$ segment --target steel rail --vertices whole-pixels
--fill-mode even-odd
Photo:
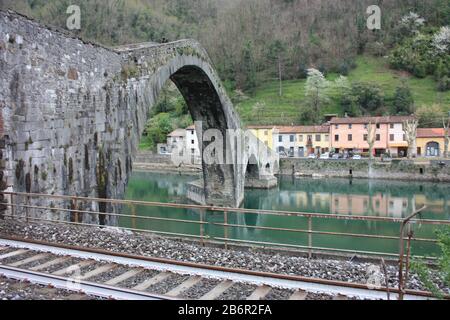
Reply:
[[[52,286],[56,288],[72,291],[82,292],[86,294],[109,299],[122,300],[179,300],[174,298],[166,296],[147,293],[148,292],[117,287],[76,279],[69,277],[64,277],[18,268],[0,264],[0,274],[8,278],[23,281],[29,281],[34,284],[38,284],[48,286]]]
[[[307,277],[296,275],[279,274],[273,273],[210,265],[201,264],[154,257],[142,256],[126,253],[113,252],[103,249],[82,247],[63,244],[50,243],[36,240],[24,239],[13,237],[6,237],[2,236],[0,239],[0,245],[7,245],[19,248],[26,248],[31,250],[51,252],[63,255],[71,255],[89,259],[109,261],[129,265],[133,265],[143,267],[149,267],[164,271],[168,270],[175,273],[186,273],[206,277],[249,282],[257,284],[266,284],[278,287],[295,288],[313,292],[343,293],[350,296],[366,297],[386,299],[386,289],[380,288],[368,289],[367,285],[359,283],[352,283],[341,281]],[[405,299],[416,299],[433,298],[432,293],[424,291],[407,289],[405,292]],[[389,288],[389,292],[397,296],[399,292],[397,288]],[[446,295],[444,299],[450,299],[450,295]]]
[[[289,211],[253,209],[222,207],[168,203],[127,200],[122,200],[98,198],[91,198],[75,196],[42,194],[34,193],[12,192],[2,191],[0,194],[30,197],[44,197],[56,199],[83,201],[91,201],[114,204],[135,205],[140,205],[158,207],[163,207],[187,209],[198,209],[234,213],[243,213],[275,215],[297,216],[302,217],[338,219],[347,220],[383,221],[401,223],[403,218],[378,217],[374,216],[360,216],[317,213],[313,213]],[[443,224],[450,225],[450,220],[415,219],[411,221],[411,223],[430,224]],[[100,214],[108,215],[108,213],[102,213]]]

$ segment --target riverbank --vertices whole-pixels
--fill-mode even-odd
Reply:
[[[121,252],[159,258],[165,258],[179,261],[201,263],[211,265],[277,273],[344,281],[354,283],[368,283],[370,275],[369,268],[373,268],[374,264],[354,261],[345,261],[330,259],[311,259],[277,253],[257,251],[251,248],[247,250],[229,249],[197,245],[181,239],[166,238],[150,234],[144,234],[134,233],[115,228],[108,228],[73,226],[58,224],[40,224],[30,223],[26,224],[18,221],[5,220],[0,222],[0,235],[13,236],[61,244],[75,245],[90,248],[99,248],[116,252]],[[411,273],[409,279],[407,287],[411,289],[424,290],[425,288],[415,273]],[[397,276],[398,272],[396,266],[387,266],[389,284],[393,287],[397,286]],[[438,275],[433,273],[433,280],[449,294],[449,288],[445,288]],[[381,283],[384,283],[384,276],[380,274]]]
[[[185,164],[175,165],[171,160],[170,155],[160,155],[149,152],[143,151],[139,151],[133,164],[133,170],[144,171],[162,173],[171,173],[192,175],[201,174],[202,170],[201,165],[197,165]]]
[[[301,177],[306,176],[321,178],[334,177],[395,180],[416,181],[445,182],[450,182],[450,161],[440,161],[418,162],[406,160],[394,160],[387,162],[364,160],[327,160],[315,159],[293,158],[284,158],[280,160],[280,175]]]

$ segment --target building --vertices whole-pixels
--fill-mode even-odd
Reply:
[[[251,131],[254,135],[268,147],[273,150],[274,150],[273,134],[274,134],[275,127],[273,126],[248,126],[247,129]]]
[[[329,131],[330,129],[328,125],[324,125],[320,126],[290,126],[276,127],[274,133],[274,146],[276,151],[281,154],[285,153],[286,155],[296,157],[306,157],[311,154],[319,155],[330,151],[331,144],[330,143],[330,136]]]
[[[377,156],[388,152],[394,157],[405,157],[407,154],[408,145],[403,127],[403,121],[415,119],[411,116],[385,116],[381,117],[360,117],[352,118],[348,117],[342,118],[334,118],[329,122],[330,126],[331,146],[336,152],[346,152],[365,153],[369,151],[368,138],[368,128],[370,122],[375,126],[375,134],[374,155]]]
[[[177,129],[172,132],[167,136],[167,140],[166,144],[158,144],[158,154],[172,154],[176,150],[180,151],[180,156],[185,156],[190,158],[193,163],[198,161],[200,157],[200,152],[197,134],[194,126],[193,125],[185,129]]]
[[[417,132],[417,137],[416,141],[417,149],[417,156],[434,157],[439,157],[444,154],[445,144],[445,132],[444,128],[419,128]]]

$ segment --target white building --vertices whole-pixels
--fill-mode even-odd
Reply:
[[[172,132],[167,136],[167,140],[166,144],[158,144],[158,153],[163,155],[172,154],[174,150],[179,150],[180,153],[179,156],[185,156],[190,159],[191,163],[198,163],[200,160],[200,152],[198,139],[194,124],[186,129],[177,129]]]

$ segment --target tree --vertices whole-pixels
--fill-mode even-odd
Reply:
[[[329,98],[327,90],[329,86],[328,82],[325,78],[323,74],[317,69],[312,68],[308,70],[308,77],[305,86],[305,91],[306,103],[307,105],[315,115],[315,120],[318,120],[319,115],[321,114],[321,110],[324,104],[326,104],[329,100]]]
[[[442,106],[438,104],[433,104],[431,105],[422,105],[416,110],[415,115],[419,121],[419,126],[426,128],[437,128],[442,126],[442,120],[446,118],[446,114],[442,111]]]
[[[450,111],[449,114],[447,121],[446,119],[443,119],[444,135],[444,158],[448,158],[449,157],[449,153],[450,135]]]
[[[399,86],[397,87],[394,96],[393,104],[394,112],[395,114],[399,114],[408,115],[414,112],[414,100],[410,89],[406,82],[404,82]]]
[[[417,118],[412,120],[407,120],[403,122],[403,127],[405,132],[406,140],[408,143],[408,159],[411,159],[417,155],[416,141],[417,135],[418,122]]]
[[[368,130],[367,141],[367,142],[369,146],[369,154],[370,160],[373,160],[374,156],[374,152],[373,152],[376,139],[376,125],[375,125],[371,122],[369,122],[367,129]]]
[[[244,47],[242,54],[243,58],[242,59],[242,67],[241,69],[243,77],[241,85],[243,89],[252,92],[255,88],[257,83],[256,78],[256,68],[254,59],[253,54],[253,45],[251,41],[248,41]]]
[[[383,106],[384,102],[383,92],[380,87],[375,84],[369,83],[357,82],[352,85],[352,94],[355,100],[356,104],[361,110],[364,113],[371,113]]]

